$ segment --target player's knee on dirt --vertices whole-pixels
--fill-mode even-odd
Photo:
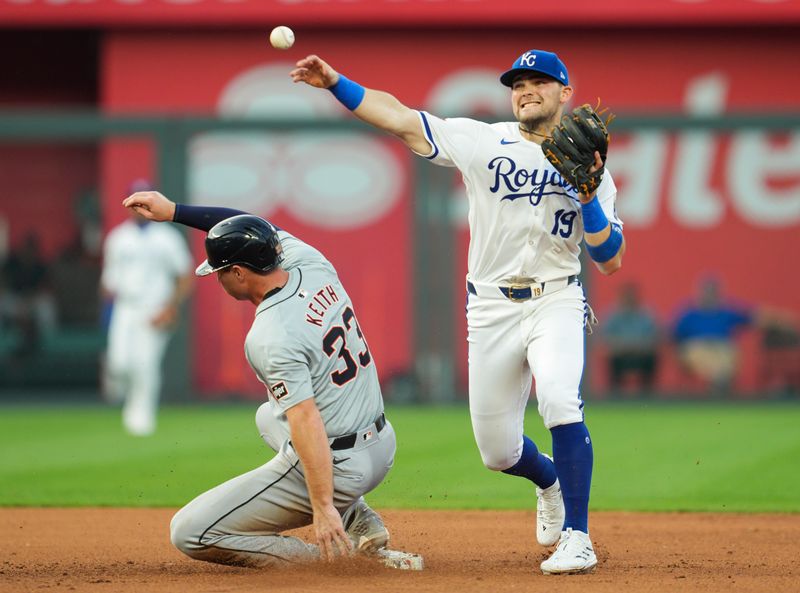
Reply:
[[[178,550],[191,557],[195,557],[204,547],[200,541],[201,532],[198,526],[194,520],[182,509],[173,516],[170,525],[170,538],[171,542]]]

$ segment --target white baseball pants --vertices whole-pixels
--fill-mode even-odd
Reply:
[[[156,328],[151,323],[154,313],[148,308],[131,307],[121,303],[115,304],[109,329],[107,355],[107,365],[108,381],[124,400],[123,411],[123,423],[127,431],[136,435],[149,435],[155,430],[157,410],[162,382],[162,362],[171,332]]]
[[[522,302],[511,301],[498,292],[497,298],[469,294],[467,303],[469,383],[469,405],[474,434],[484,464],[491,469],[501,471],[514,465],[521,456],[525,408],[531,391],[532,375],[535,379],[539,413],[546,428],[583,421],[583,405],[579,390],[584,361],[584,329],[586,304],[582,286],[576,282],[552,293]]]

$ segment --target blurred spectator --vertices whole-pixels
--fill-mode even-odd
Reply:
[[[659,332],[654,316],[641,305],[638,288],[633,284],[625,284],[621,288],[617,307],[610,313],[604,326],[604,336],[608,349],[608,364],[610,380],[610,387],[614,390],[621,390],[627,377],[634,377],[642,391],[651,391],[658,363],[658,350]]]
[[[100,222],[99,206],[95,190],[84,190],[74,200],[76,228],[72,239],[52,262],[49,275],[58,312],[59,328],[65,335],[72,331],[83,332],[104,332],[107,328],[107,323],[102,329],[98,328],[98,320],[100,316],[100,295],[97,288],[100,281],[103,237]]]
[[[191,258],[185,239],[173,226],[150,223],[130,209],[130,219],[111,230],[104,244],[104,259],[101,284],[106,298],[113,299],[110,322],[103,386],[107,399],[116,402],[123,402],[123,425],[130,434],[141,436],[148,435],[155,431],[157,406],[161,388],[161,366],[172,327],[177,319],[178,309],[190,290],[192,275]],[[130,188],[130,193],[149,189],[147,182],[137,181]]]
[[[13,324],[13,298],[6,286],[6,280],[3,272],[4,264],[0,259],[0,340],[2,338],[4,345]]]
[[[735,377],[737,366],[738,347],[735,339],[739,330],[749,327],[761,329],[764,360],[762,375],[774,389],[776,381],[781,383],[781,387],[789,387],[799,380],[797,363],[800,363],[800,340],[798,322],[795,313],[764,306],[750,306],[726,304],[721,297],[719,283],[714,279],[706,279],[700,283],[697,303],[687,308],[677,319],[674,330],[674,335],[681,363],[687,371],[708,383],[712,389],[721,394],[730,388]]]
[[[33,354],[39,348],[42,338],[52,334],[57,325],[55,303],[49,283],[49,270],[47,264],[41,255],[38,235],[30,231],[17,249],[12,249],[2,267],[2,290],[0,290],[0,309],[7,323],[20,336],[16,352],[19,356]]]
[[[680,362],[689,373],[707,382],[711,388],[719,392],[729,389],[735,375],[737,359],[737,345],[734,338],[738,330],[754,323],[757,314],[752,308],[724,304],[721,299],[719,283],[714,279],[705,279],[700,284],[697,302],[691,305],[680,314],[675,324],[674,337],[677,345]]]
[[[78,231],[72,242],[67,245],[52,264],[50,275],[57,306],[60,330],[98,330],[98,319],[100,315],[100,300],[97,288],[100,281],[101,265],[101,254],[88,252]]]
[[[5,215],[0,212],[0,265],[4,262],[8,254],[9,240],[9,224]]]
[[[763,362],[761,373],[766,388],[783,396],[790,396],[800,394],[800,333],[797,328],[788,323],[765,328],[762,336]]]
[[[79,193],[74,204],[74,212],[79,231],[81,251],[87,255],[100,257],[102,247],[102,231],[101,212],[98,194],[95,189],[87,189]]]

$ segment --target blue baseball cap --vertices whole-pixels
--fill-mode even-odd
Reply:
[[[532,49],[522,54],[513,64],[511,68],[500,76],[500,80],[503,85],[511,87],[516,76],[528,72],[536,72],[544,74],[552,78],[566,86],[569,82],[567,68],[555,53],[542,50]]]

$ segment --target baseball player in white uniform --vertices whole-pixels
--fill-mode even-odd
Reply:
[[[355,315],[353,306],[332,265],[320,252],[263,219],[231,209],[176,205],[158,192],[142,192],[128,197],[123,204],[156,221],[168,220],[209,231],[205,242],[208,259],[195,271],[200,277],[214,273],[225,291],[237,300],[249,300],[256,308],[254,322],[245,340],[245,353],[250,366],[267,389],[269,401],[260,407],[255,418],[261,436],[278,454],[266,464],[203,493],[180,510],[171,521],[172,544],[192,558],[225,564],[252,566],[271,566],[330,559],[356,550],[369,553],[384,551],[389,535],[380,517],[366,504],[362,496],[379,485],[393,464],[396,444],[393,426],[386,420],[376,366]],[[280,532],[313,523],[318,546]]]
[[[130,219],[111,230],[105,241],[101,286],[107,298],[113,299],[104,372],[104,388],[110,401],[123,401],[123,426],[131,435],[144,436],[154,433],[162,380],[162,363],[171,330],[177,318],[179,305],[183,302],[191,287],[191,258],[186,242],[180,232],[166,225],[155,225],[132,211]]]
[[[293,80],[328,90],[360,119],[401,139],[413,151],[439,165],[457,167],[463,175],[469,202],[470,247],[468,256],[467,311],[469,354],[469,403],[473,430],[484,464],[490,469],[527,478],[537,485],[537,539],[543,546],[559,545],[541,567],[545,575],[590,572],[597,563],[588,530],[588,506],[593,454],[579,390],[583,366],[584,329],[593,317],[578,279],[580,244],[585,240],[589,254],[603,273],[610,274],[619,269],[624,248],[622,225],[615,212],[616,188],[607,171],[595,195],[581,196],[550,166],[539,144],[558,123],[573,92],[565,65],[554,53],[532,49],[518,58],[500,81],[511,89],[511,106],[517,121],[491,124],[465,118],[444,119],[408,108],[386,92],[368,89],[344,77],[316,55],[301,59],[290,74]],[[534,375],[539,412],[552,435],[553,459],[543,454],[523,432],[524,414]],[[599,153],[595,153],[595,170],[603,166]]]

